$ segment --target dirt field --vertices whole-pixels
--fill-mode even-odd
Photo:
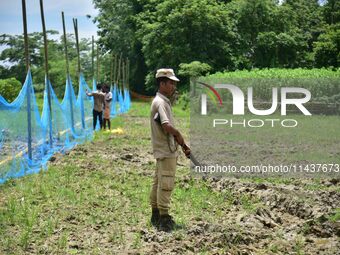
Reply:
[[[148,202],[152,176],[155,165],[151,150],[147,112],[148,107],[147,103],[137,103],[127,116],[115,118],[113,126],[123,128],[125,134],[114,134],[107,132],[96,133],[94,141],[78,146],[65,155],[57,155],[51,159],[48,170],[16,180],[11,180],[0,186],[0,254],[312,254],[340,254],[340,186],[339,179],[312,180],[304,179],[204,179],[191,176],[188,161],[182,155],[179,159],[176,186],[172,201],[171,213],[178,224],[178,228],[172,233],[159,232],[149,223],[151,211]],[[178,122],[186,137],[189,132],[189,116],[179,111]]]

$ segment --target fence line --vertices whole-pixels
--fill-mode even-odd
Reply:
[[[67,78],[66,83],[65,94],[61,104],[58,99],[49,81],[46,82],[43,110],[41,116],[38,109],[32,82],[31,72],[28,70],[26,80],[17,98],[11,104],[0,96],[0,127],[2,143],[0,149],[0,183],[4,183],[7,179],[19,177],[31,173],[39,172],[42,167],[46,166],[47,162],[54,153],[68,150],[81,143],[93,138],[93,130],[92,123],[88,123],[92,118],[93,98],[87,97],[85,91],[91,91],[82,75],[80,76],[79,89],[77,97],[74,92],[72,82]],[[111,104],[111,117],[118,113],[123,114],[129,110],[131,103],[129,90],[120,91],[116,85],[112,86],[113,98]],[[28,155],[28,139],[32,144],[31,152],[32,156]],[[48,102],[46,92],[49,88],[51,92],[51,101]],[[29,123],[31,126],[31,136],[29,136],[28,129]],[[74,118],[75,125],[72,125],[71,114]],[[29,111],[31,116],[31,122],[27,116]],[[52,141],[48,140],[52,133]],[[95,80],[92,87],[96,87]],[[118,104],[119,110],[115,110]]]

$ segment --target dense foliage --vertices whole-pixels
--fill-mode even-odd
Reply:
[[[211,72],[259,68],[338,67],[340,60],[340,31],[339,27],[340,5],[338,1],[296,0],[279,1],[275,0],[233,0],[227,1],[186,0],[93,0],[100,12],[95,20],[98,24],[101,42],[108,50],[112,49],[117,52],[123,52],[133,60],[133,84],[144,85],[144,76],[148,87],[151,87],[155,69],[164,66],[171,66],[178,70],[180,64],[198,61],[209,64],[212,68]]]
[[[0,80],[0,96],[1,96],[7,100],[8,102],[12,102],[18,95],[22,87],[20,82],[14,78],[10,78],[8,79],[4,79]]]
[[[130,84],[138,93],[153,92],[154,76],[155,70],[161,67],[172,67],[178,73],[183,65],[198,61],[209,66],[209,73],[242,70],[251,70],[255,68],[332,68],[338,68],[340,61],[340,2],[334,0],[191,0],[93,0],[95,7],[100,11],[94,20],[98,27],[99,43],[102,50],[102,58],[100,68],[100,79],[109,82],[111,52],[130,59]],[[0,78],[16,77],[20,82],[24,80],[25,72],[23,54],[23,36],[1,35],[0,44],[10,47],[0,53]],[[56,38],[55,31],[49,31],[49,50],[50,78],[54,87],[61,89],[65,83],[65,61],[61,40],[50,39],[52,34]],[[41,33],[34,33],[29,35],[31,66],[35,83],[43,83],[44,78],[43,63],[43,47]],[[91,53],[90,40],[84,38],[81,42],[81,52],[82,69],[88,79],[92,78]],[[69,55],[72,75],[76,87],[76,53],[73,36],[69,35]],[[181,77],[182,86],[188,83],[188,72],[183,69]],[[3,63],[10,64],[6,68]]]
[[[0,45],[6,45],[7,47],[0,53],[0,60],[4,61],[2,66],[0,66],[0,78],[4,79],[14,77],[21,82],[24,82],[26,73],[25,69],[24,46],[24,40],[22,35],[10,35],[4,34],[0,36]],[[48,46],[49,72],[49,77],[57,94],[62,97],[64,91],[66,79],[66,68],[64,50],[64,46],[61,39],[48,39]],[[44,64],[44,50],[42,33],[37,32],[29,34],[30,69],[31,68],[35,86],[37,91],[43,90],[45,77]],[[70,64],[70,74],[75,87],[78,88],[77,71],[77,59],[74,36],[68,34],[68,56]],[[90,56],[90,42],[87,38],[80,41],[80,49],[82,70],[87,78],[92,77],[91,71],[92,69]],[[48,37],[58,37],[58,32],[56,31],[48,31]]]

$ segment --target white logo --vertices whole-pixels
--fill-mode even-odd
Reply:
[[[311,113],[305,108],[303,104],[308,102],[311,98],[311,94],[309,90],[303,88],[293,87],[282,87],[280,92],[281,96],[281,115],[287,115],[287,105],[294,105],[305,115],[311,115]],[[245,98],[244,94],[240,88],[234,85],[228,84],[215,84],[214,88],[226,89],[230,91],[232,95],[233,99],[233,115],[244,115],[244,104]],[[278,104],[278,88],[272,88],[272,104],[270,108],[266,110],[259,110],[254,108],[253,101],[253,88],[249,86],[248,91],[247,99],[248,108],[250,112],[256,115],[263,116],[272,114],[276,111]],[[206,94],[201,94],[201,115],[207,115],[207,98]],[[288,93],[300,93],[306,95],[302,98],[298,98],[294,99],[287,98]]]

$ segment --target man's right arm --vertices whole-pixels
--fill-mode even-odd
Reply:
[[[162,127],[165,132],[168,133],[172,134],[177,142],[182,148],[183,153],[189,158],[190,156],[191,151],[188,145],[186,144],[182,135],[179,131],[170,124],[168,123],[164,123],[163,125],[162,123]]]
[[[162,127],[166,134],[167,133],[172,134],[179,145],[182,146],[185,144],[183,137],[180,132],[169,123],[167,122],[166,122],[162,124]]]
[[[186,144],[182,135],[179,130],[177,130],[174,126],[170,124],[169,119],[166,113],[166,111],[163,105],[159,105],[157,114],[158,114],[157,120],[161,125],[164,132],[169,134],[173,135],[176,141],[182,148],[184,153],[188,156],[188,153],[190,153],[190,149]]]
[[[88,90],[85,91],[87,96],[93,96],[93,94],[88,92]]]

